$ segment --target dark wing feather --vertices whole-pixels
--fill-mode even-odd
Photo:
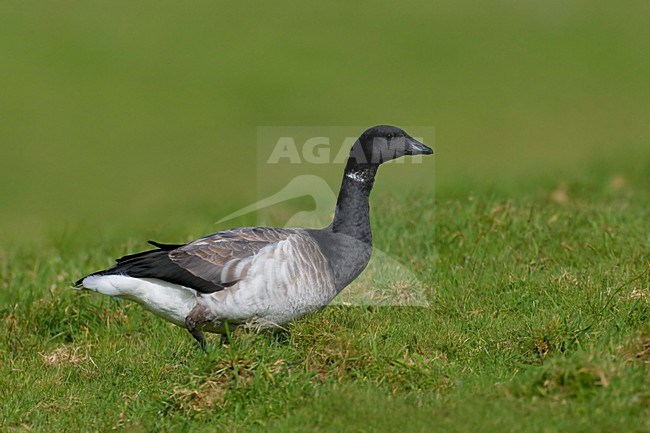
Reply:
[[[91,274],[92,275],[126,275],[139,278],[155,278],[192,288],[203,293],[211,293],[220,290],[237,282],[236,276],[242,272],[230,272],[238,261],[252,256],[263,248],[286,238],[296,231],[289,229],[257,228],[231,229],[230,230],[213,234],[184,245],[164,244],[150,241],[157,249],[124,256],[116,260],[116,265],[109,269]],[[227,264],[229,272],[225,272],[227,281],[222,280],[223,271]],[[78,285],[82,282],[83,278],[76,284]]]
[[[165,250],[172,250],[180,247],[184,245],[185,244],[168,244],[160,243],[155,241],[149,240],[148,243],[160,249]]]
[[[212,292],[223,289],[223,287],[202,279],[194,275],[171,261],[168,255],[169,251],[158,249],[138,253],[122,257],[116,260],[116,265],[108,269],[93,273],[87,276],[114,275],[126,275],[139,278],[155,278],[187,287],[190,287],[202,292]],[[84,277],[76,282],[77,287],[82,285]]]
[[[165,244],[159,243],[155,241],[149,240],[148,243],[158,248],[158,250],[152,250],[146,251],[124,256],[120,258],[116,259],[116,263],[120,263],[137,258],[143,256],[151,254],[152,252],[161,251],[159,250],[169,251],[183,246],[183,244]]]

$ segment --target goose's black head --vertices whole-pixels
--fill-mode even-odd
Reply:
[[[404,131],[398,127],[383,125],[370,127],[360,136],[351,149],[350,158],[358,165],[378,165],[391,160],[407,155],[428,155],[433,153],[432,149],[414,139]]]

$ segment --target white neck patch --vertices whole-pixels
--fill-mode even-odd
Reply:
[[[365,178],[362,174],[354,172],[348,172],[350,173],[346,173],[346,177],[358,182],[365,182],[366,179]]]

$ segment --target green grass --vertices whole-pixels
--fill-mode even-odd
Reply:
[[[650,255],[650,127],[648,1],[598,2],[341,2],[312,4],[283,1],[265,4],[159,1],[150,5],[121,2],[1,2],[0,7],[0,367],[0,431],[310,431],[555,431],[650,432]],[[190,335],[131,304],[69,289],[71,282],[91,271],[111,265],[113,258],[144,248],[147,239],[178,243],[233,225],[257,224],[251,215],[218,226],[214,222],[306,172],[320,174],[336,189],[342,166],[265,166],[257,135],[259,126],[314,125],[314,134],[331,127],[380,123],[434,127],[436,156],[419,165],[391,165],[381,169],[371,202],[376,247],[411,271],[424,284],[429,307],[330,307],[295,324],[283,335],[237,332],[229,345],[202,353]],[[264,217],[279,225],[296,210],[311,209],[307,199],[270,208]]]
[[[198,431],[210,425],[220,430],[325,431],[435,431],[647,431],[650,417],[650,325],[649,265],[647,227],[650,196],[642,183],[648,172],[639,177],[622,179],[587,178],[556,191],[540,188],[537,193],[519,194],[495,190],[454,198],[435,197],[427,192],[376,196],[374,222],[377,246],[411,267],[428,288],[429,307],[331,307],[291,326],[288,334],[236,332],[230,344],[202,353],[188,333],[145,312],[135,305],[68,289],[68,282],[87,271],[105,265],[107,258],[135,248],[134,243],[107,242],[105,246],[83,247],[84,239],[65,240],[47,239],[37,246],[2,249],[3,325],[1,384],[4,430],[85,430]],[[435,208],[435,224],[418,224],[411,216],[431,213]]]

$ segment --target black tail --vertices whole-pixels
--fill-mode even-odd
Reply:
[[[133,254],[124,256],[115,260],[117,264],[124,262],[159,251],[171,251],[184,245],[182,244],[164,244],[149,240],[148,243],[158,248],[157,250],[151,250]]]
[[[138,278],[153,278],[188,287],[207,293],[222,289],[224,287],[216,287],[214,283],[202,279],[196,276],[172,261],[169,255],[170,251],[182,246],[182,244],[163,244],[152,241],[148,242],[159,249],[146,251],[124,256],[116,260],[116,264],[112,267],[108,269],[92,273],[82,278],[75,283],[76,286],[81,286],[83,279],[89,276],[114,275],[125,275]]]

